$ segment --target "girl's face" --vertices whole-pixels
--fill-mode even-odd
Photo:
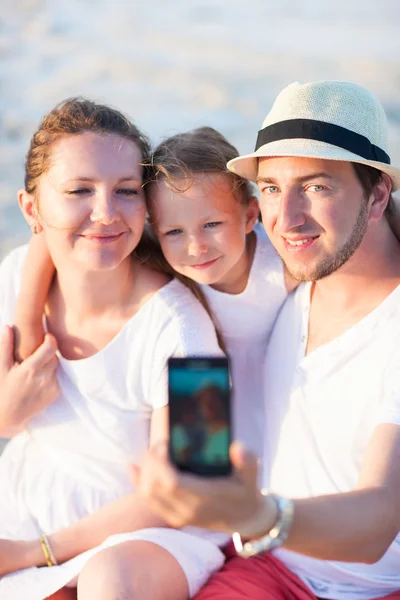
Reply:
[[[226,174],[196,174],[195,180],[178,179],[173,182],[175,187],[183,192],[172,191],[162,180],[152,185],[150,208],[152,222],[166,260],[176,271],[199,283],[210,285],[225,292],[235,283],[235,277],[242,275],[241,263],[246,260],[246,234],[252,231],[259,212],[257,199],[253,197],[247,205],[242,204],[232,191],[232,185]]]
[[[71,261],[88,271],[114,269],[127,259],[137,245],[142,235],[146,212],[141,173],[141,151],[135,143],[115,134],[101,135],[90,131],[81,134],[66,136],[57,141],[52,148],[49,168],[40,178],[36,199],[25,192],[20,193],[21,208],[30,224],[37,223],[44,232],[50,253],[57,267]]]

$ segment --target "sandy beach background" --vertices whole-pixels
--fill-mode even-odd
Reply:
[[[396,0],[338,0],[331,2],[316,0],[245,0],[86,0],[0,0],[0,258],[9,250],[28,239],[29,231],[19,213],[15,193],[22,184],[24,157],[31,136],[40,119],[56,102],[73,95],[83,95],[112,104],[124,111],[157,142],[161,136],[205,124],[218,128],[245,153],[253,148],[257,131],[275,96],[282,87],[295,80],[336,79],[355,81],[369,88],[383,103],[389,119],[392,162],[400,165],[400,3]]]

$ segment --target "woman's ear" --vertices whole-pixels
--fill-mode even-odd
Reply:
[[[24,217],[28,223],[33,233],[36,234],[41,233],[43,229],[40,223],[39,217],[35,200],[32,194],[29,194],[25,189],[21,189],[18,193],[18,202],[22,213]]]
[[[253,196],[249,199],[246,209],[246,233],[250,233],[253,230],[254,226],[258,219],[260,213],[259,204],[257,197]]]

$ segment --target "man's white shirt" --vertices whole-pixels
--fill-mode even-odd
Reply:
[[[266,427],[263,483],[270,491],[292,498],[298,498],[352,491],[356,486],[366,448],[375,427],[383,421],[400,425],[400,286],[395,289],[377,308],[336,339],[316,349],[306,356],[311,284],[302,284],[287,300],[280,313],[270,340],[266,364]],[[283,549],[276,550],[275,555],[303,580],[317,596],[342,600],[366,600],[383,596],[400,588],[400,536],[398,536],[382,559],[373,565],[318,560]]]

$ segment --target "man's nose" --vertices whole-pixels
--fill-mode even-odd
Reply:
[[[289,232],[294,228],[304,225],[307,219],[306,212],[305,200],[302,196],[302,194],[295,190],[285,190],[287,191],[282,191],[280,201],[277,209],[278,213],[277,214],[276,223],[281,233]]]

